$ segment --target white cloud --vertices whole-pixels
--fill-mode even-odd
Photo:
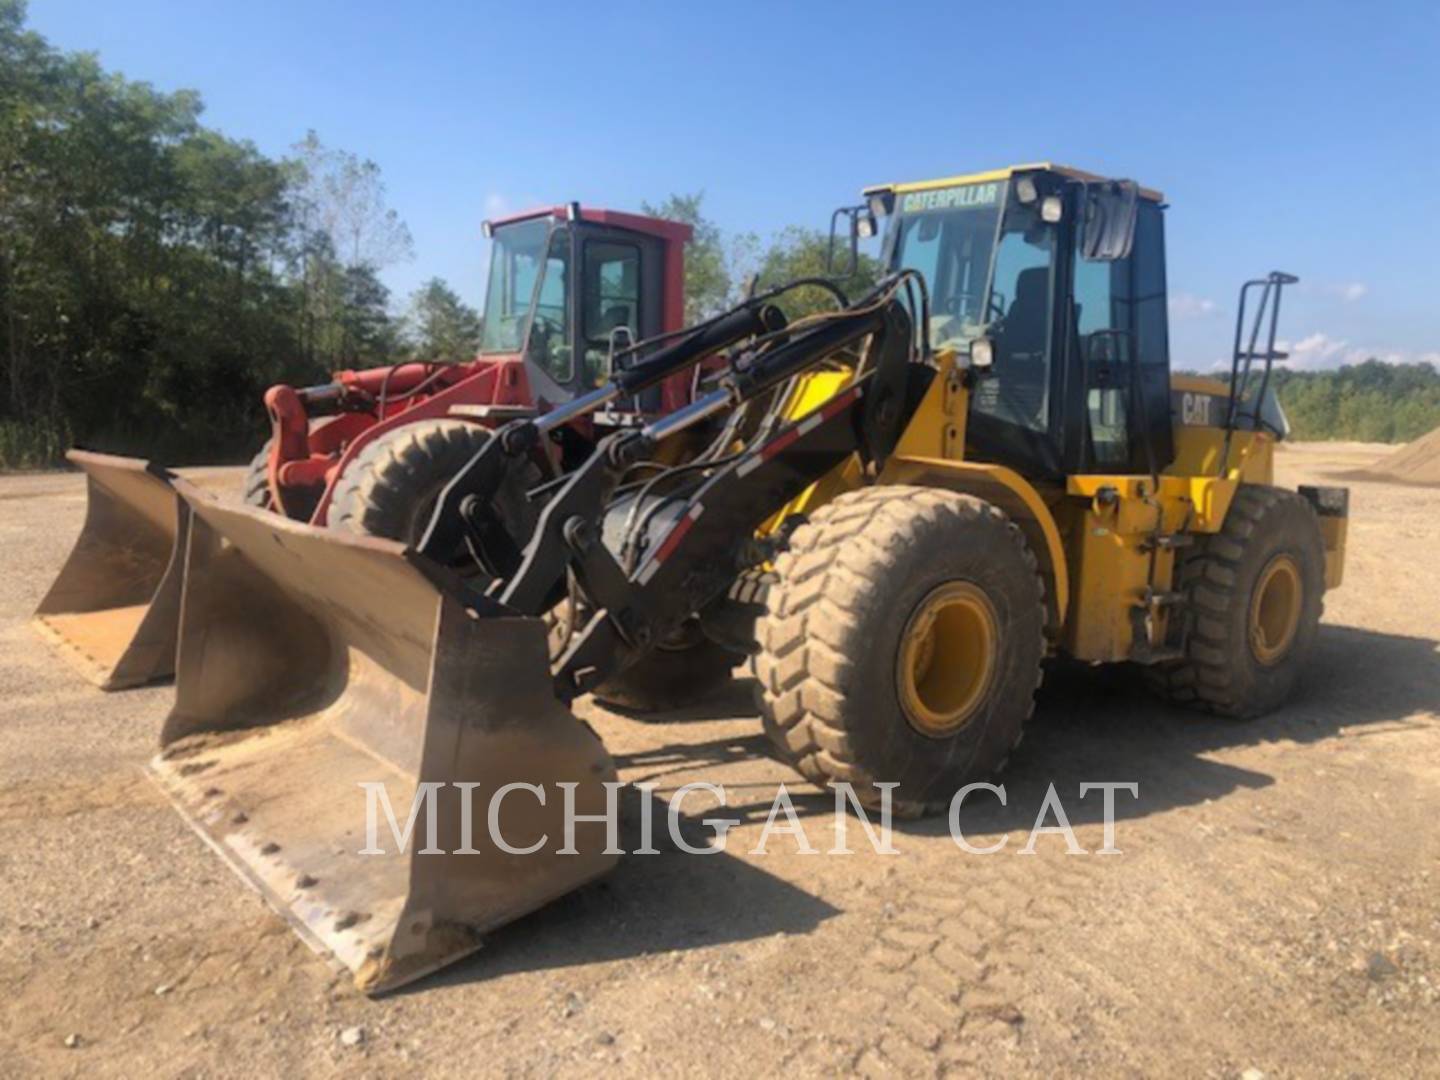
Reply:
[[[1184,292],[1171,293],[1168,303],[1171,316],[1177,319],[1198,318],[1211,315],[1218,311],[1218,305],[1213,300]]]
[[[1337,339],[1318,331],[1291,343],[1277,341],[1277,349],[1289,353],[1288,367],[1293,370],[1330,370],[1346,365],[1360,364],[1371,358],[1392,364],[1440,361],[1440,353],[1434,352],[1417,353],[1373,346],[1357,346],[1345,339]]]
[[[497,192],[492,192],[486,195],[483,205],[484,214],[487,219],[503,216],[511,210],[511,203],[504,195]]]
[[[1318,288],[1321,293],[1340,299],[1344,302],[1349,303],[1359,300],[1369,293],[1369,287],[1365,282],[1353,281],[1351,282],[1321,284]]]
[[[1276,346],[1282,351],[1288,351],[1290,355],[1289,366],[1296,370],[1318,370],[1337,367],[1346,362],[1348,341],[1333,338],[1322,332],[1315,332],[1293,343],[1279,342]]]

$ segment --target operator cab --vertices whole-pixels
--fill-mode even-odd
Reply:
[[[520,355],[536,402],[553,407],[604,383],[614,357],[635,343],[680,326],[683,319],[683,245],[692,235],[690,226],[638,215],[585,208],[573,203],[484,223],[484,232],[492,241],[480,355]],[[643,411],[656,411],[661,405],[658,386],[635,404]]]
[[[1073,473],[1148,473],[1164,469],[1173,459],[1162,203],[1160,194],[1067,168],[1040,164],[936,181],[866,189],[870,212],[891,215],[883,257],[889,269],[922,271],[930,292],[930,342],[935,349],[952,348],[968,358],[973,377],[966,440],[973,458],[1003,463],[1035,479],[1059,479]]]

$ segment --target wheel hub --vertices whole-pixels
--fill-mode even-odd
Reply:
[[[1269,667],[1282,659],[1292,645],[1299,626],[1303,604],[1302,574],[1293,556],[1281,553],[1272,558],[1258,578],[1251,600],[1249,616],[1249,637],[1251,650],[1257,661]]]
[[[991,685],[997,664],[999,621],[992,603],[977,585],[963,580],[942,584],[930,592],[915,609],[905,627],[897,661],[897,682],[902,708],[911,726],[923,735],[940,738],[956,734],[972,720]]]

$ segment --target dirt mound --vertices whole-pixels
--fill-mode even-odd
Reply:
[[[1440,486],[1440,427],[1401,447],[1378,461],[1363,472],[1361,478],[1430,486]]]

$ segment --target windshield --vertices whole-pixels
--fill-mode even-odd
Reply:
[[[486,296],[481,353],[516,353],[524,347],[532,304],[537,294],[536,284],[543,272],[552,222],[547,218],[538,218],[496,228],[492,238],[491,259]]]
[[[897,199],[891,264],[892,270],[911,269],[922,272],[930,293],[930,339],[935,348],[963,344],[980,335],[985,325],[997,316],[986,296],[1005,185],[997,181],[906,193]]]

